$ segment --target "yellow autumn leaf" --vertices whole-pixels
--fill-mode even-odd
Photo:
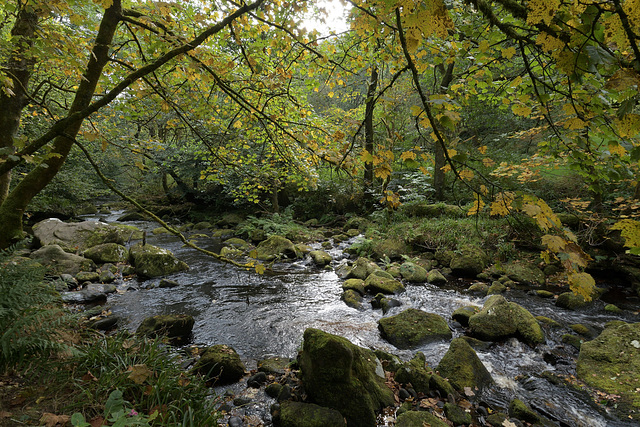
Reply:
[[[616,230],[620,230],[621,234],[625,241],[625,246],[629,248],[636,248],[640,247],[640,221],[629,219],[625,219],[615,223],[610,229]]]
[[[137,384],[143,384],[149,377],[153,376],[153,372],[144,364],[137,364],[128,368],[129,373],[128,378]]]
[[[466,169],[459,172],[459,175],[462,180],[470,180],[474,178],[475,176],[474,172]]]
[[[502,49],[502,56],[507,59],[511,59],[516,53],[516,48],[514,47],[507,47],[509,48]]]
[[[564,251],[566,247],[567,243],[562,237],[553,235],[544,235],[541,240],[543,245],[551,251],[557,253]]]
[[[401,154],[400,159],[404,161],[409,160],[415,160],[416,158],[416,153],[411,151],[406,151]]]
[[[512,111],[515,115],[523,117],[528,117],[532,114],[532,109],[529,107],[525,105],[515,104],[516,105],[512,105]]]
[[[478,150],[481,154],[485,155],[487,151],[488,147],[489,146],[484,145],[479,147],[478,146]]]
[[[478,214],[482,209],[485,205],[485,204],[481,197],[476,193],[476,198],[472,206],[467,213],[468,216],[470,216]]]
[[[264,274],[266,269],[264,265],[263,264],[259,264],[255,266],[255,269],[256,273],[261,275]]]
[[[590,301],[595,290],[595,281],[591,275],[587,273],[583,272],[573,272],[568,274],[568,279],[570,286],[571,290],[575,293],[583,296],[586,301]]]

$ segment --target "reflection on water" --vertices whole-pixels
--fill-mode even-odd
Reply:
[[[196,320],[192,341],[201,345],[226,344],[231,346],[246,360],[253,361],[269,355],[294,357],[300,348],[304,329],[312,327],[343,336],[359,346],[389,351],[408,361],[418,350],[424,353],[430,366],[435,367],[448,349],[448,342],[435,342],[413,350],[399,350],[380,338],[376,322],[383,316],[380,310],[367,309],[360,311],[347,307],[341,300],[341,281],[333,271],[319,271],[307,261],[274,267],[282,273],[262,276],[226,265],[184,246],[171,235],[150,236],[147,242],[172,250],[176,256],[190,265],[190,270],[167,277],[179,283],[179,287],[169,289],[157,288],[146,289],[134,280],[126,284],[141,289],[112,296],[109,300],[114,313],[128,320],[128,329],[135,330],[145,317],[159,314],[180,313],[191,314]],[[568,332],[567,327],[557,331],[547,330],[547,343],[533,349],[515,340],[494,344],[488,349],[478,351],[478,355],[496,380],[496,386],[482,397],[485,401],[504,408],[515,395],[528,402],[537,410],[568,426],[626,425],[615,421],[607,420],[597,413],[582,396],[537,377],[542,371],[555,371],[558,367],[547,364],[542,356],[551,349],[564,347],[560,340],[561,334]],[[394,308],[386,315],[394,315],[410,306],[441,315],[451,323],[451,315],[455,309],[467,305],[481,306],[484,299],[428,285],[407,285],[407,291],[396,297],[403,305]],[[580,322],[601,330],[603,324],[618,317],[599,310],[595,315],[557,309],[551,300],[533,298],[522,293],[510,292],[508,298],[523,305],[535,315],[547,316],[565,325]],[[219,247],[219,242],[200,239],[198,243],[212,248]],[[151,223],[133,223],[144,229],[155,228]],[[455,337],[464,334],[463,330],[452,327]],[[571,361],[566,373],[574,373],[575,364]],[[332,251],[334,257],[342,256],[339,248]],[[576,352],[569,348],[565,352],[575,358]],[[115,215],[106,220],[115,220]]]

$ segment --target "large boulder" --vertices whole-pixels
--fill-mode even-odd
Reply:
[[[489,341],[498,341],[506,339],[510,337],[515,337],[529,345],[534,346],[545,341],[544,334],[539,324],[533,315],[521,306],[512,302],[508,302],[502,295],[493,295],[487,299],[481,311],[469,318],[469,324],[471,335],[482,340]]]
[[[325,266],[331,263],[332,259],[333,259],[331,255],[324,251],[320,250],[314,250],[309,252],[309,255],[313,261],[317,266]]]
[[[640,408],[640,393],[638,393],[640,382],[638,375],[640,371],[640,323],[629,324],[622,322],[611,322],[598,337],[591,341],[585,342],[581,345],[577,365],[577,373],[579,378],[589,385],[607,393],[619,395],[629,404],[638,409]]]
[[[323,407],[315,404],[289,401],[283,401],[280,406],[279,427],[345,427],[347,424],[340,412],[334,409]]]
[[[401,265],[400,269],[400,273],[403,279],[409,282],[414,283],[422,283],[427,281],[428,274],[426,269],[412,262],[406,262]]]
[[[40,242],[42,246],[53,245],[59,245],[64,251],[73,253],[77,252],[81,252],[96,245],[106,243],[113,243],[124,244],[125,240],[124,234],[120,228],[100,222],[92,221],[87,221],[75,223],[66,223],[56,218],[51,218],[39,222],[33,226],[34,235]]]
[[[99,264],[108,263],[118,263],[127,261],[128,257],[128,252],[126,247],[117,243],[104,243],[92,247],[84,251],[83,255],[88,258]]]
[[[452,335],[447,323],[442,317],[436,314],[425,312],[414,308],[410,308],[394,316],[383,318],[378,321],[379,328],[383,337],[392,344],[400,349],[414,348],[420,345],[439,340],[450,339]]]
[[[371,274],[367,278],[364,283],[365,290],[373,294],[381,293],[386,294],[398,294],[404,292],[405,288],[403,284],[395,279],[375,274]]]
[[[545,276],[542,270],[535,265],[529,263],[517,262],[511,262],[503,265],[504,274],[511,280],[518,283],[539,286],[545,284]]]
[[[364,280],[373,272],[381,269],[376,263],[366,258],[362,257],[358,258],[351,268],[347,273],[345,278],[355,278]]]
[[[31,253],[30,257],[43,265],[49,266],[55,272],[59,274],[65,273],[74,275],[82,271],[89,271],[95,269],[95,264],[92,260],[66,252],[57,244],[51,244],[43,247],[32,253]]]
[[[244,375],[246,369],[239,356],[234,349],[226,345],[220,344],[207,348],[202,354],[200,358],[194,366],[194,370],[205,376],[210,380],[214,380],[216,385],[230,384],[239,381]]]
[[[458,251],[454,252],[449,265],[454,275],[469,277],[474,277],[482,272],[487,266],[489,262],[489,258],[485,252],[479,247],[472,245],[465,245]]]
[[[449,425],[429,412],[425,411],[407,411],[397,417],[395,425],[397,427],[417,427],[421,426],[440,427],[449,427]]]
[[[315,329],[310,328],[304,331],[303,350],[299,356],[299,362],[302,373],[302,379],[305,389],[312,401],[318,404],[338,410],[346,418],[349,427],[365,427],[376,425],[376,412],[385,407],[394,405],[394,394],[385,384],[384,373],[381,363],[371,350],[358,347],[344,338]]]
[[[432,374],[426,363],[426,357],[422,352],[418,352],[410,361],[403,364],[396,372],[395,379],[398,383],[406,385],[411,384],[415,392],[426,394],[429,392]]]
[[[285,258],[290,259],[295,259],[300,257],[300,254],[291,240],[281,236],[274,235],[259,243],[256,249],[257,254],[256,258],[265,261],[272,261],[272,260]]]
[[[452,341],[448,350],[438,365],[437,370],[442,377],[447,378],[452,386],[457,390],[462,392],[466,386],[472,389],[481,389],[493,382],[492,377],[480,360],[471,346],[463,338],[457,338]]]
[[[137,334],[147,336],[154,338],[160,336],[164,336],[168,338],[174,343],[178,344],[187,342],[190,339],[195,320],[192,316],[180,314],[172,314],[168,315],[158,315],[146,318],[139,326],[136,331]]]
[[[145,278],[151,278],[163,276],[186,270],[189,268],[187,264],[175,257],[171,251],[151,245],[138,243],[130,248],[129,253],[129,257],[132,264],[135,268],[136,274]]]

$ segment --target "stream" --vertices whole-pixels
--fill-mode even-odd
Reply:
[[[165,277],[180,283],[176,288],[153,288],[158,279],[139,282],[135,279],[118,282],[119,292],[110,296],[108,302],[112,313],[125,320],[125,328],[135,330],[146,317],[161,314],[191,314],[196,321],[193,331],[193,343],[197,345],[227,344],[237,351],[249,369],[255,368],[256,361],[271,356],[295,357],[301,346],[304,329],[311,327],[342,336],[358,346],[387,351],[409,361],[417,351],[423,351],[429,366],[435,367],[448,349],[449,342],[437,342],[410,350],[399,350],[380,338],[377,322],[383,315],[381,310],[367,309],[360,311],[349,307],[341,301],[342,281],[333,270],[341,263],[348,262],[343,250],[350,242],[339,244],[328,250],[333,257],[332,269],[317,269],[309,259],[274,266],[275,273],[257,274],[240,270],[186,247],[172,235],[150,233],[158,225],[150,222],[127,222],[147,231],[147,243],[168,249],[190,266],[190,270]],[[605,323],[612,320],[638,322],[638,302],[612,301],[625,310],[621,315],[615,315],[604,311],[604,301],[598,301],[587,311],[570,311],[555,307],[553,300],[536,297],[516,289],[505,294],[506,298],[527,308],[532,314],[546,316],[560,323],[563,328],[555,329],[544,328],[547,342],[533,349],[514,339],[476,351],[496,382],[495,386],[483,392],[479,398],[494,408],[505,410],[512,398],[518,397],[539,412],[564,427],[635,426],[597,411],[587,395],[548,381],[537,375],[548,370],[561,375],[575,375],[575,359],[579,351],[561,342],[561,335],[572,332],[568,325],[579,323],[601,332]],[[406,292],[396,297],[403,305],[391,309],[385,316],[394,315],[407,308],[412,307],[443,316],[452,328],[454,337],[463,335],[465,330],[452,324],[451,315],[457,308],[467,305],[481,306],[485,299],[460,292],[463,283],[443,288],[427,284],[408,284]],[[255,410],[270,425],[268,407],[273,401],[263,395],[262,409]],[[198,244],[207,249],[219,250],[220,242],[213,239],[199,239]],[[114,223],[122,212],[85,218]]]

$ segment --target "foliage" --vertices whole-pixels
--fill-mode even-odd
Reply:
[[[74,380],[75,395],[84,398],[73,403],[72,408],[90,418],[98,415],[103,412],[117,418],[124,413],[130,414],[133,409],[139,414],[138,420],[142,422],[151,421],[153,425],[174,425],[195,426],[215,424],[216,417],[210,392],[203,380],[186,373],[180,369],[178,355],[171,355],[171,350],[160,342],[136,337],[124,332],[110,337],[95,336],[79,348],[80,354],[72,360],[74,372],[83,378]],[[110,394],[110,398],[105,404],[103,398]]]
[[[15,246],[0,253],[0,318],[0,372],[35,358],[46,357],[52,353],[67,348],[59,340],[59,335],[64,325],[70,321],[70,317],[61,307],[59,296],[52,286],[44,281],[45,268],[28,259],[12,255]]]
[[[107,422],[112,426],[150,426],[149,421],[153,421],[158,415],[157,411],[147,417],[146,415],[137,413],[131,406],[130,402],[124,401],[121,390],[114,390],[109,396],[105,405],[105,410],[104,415]],[[83,415],[79,413],[74,413],[71,417],[70,421],[73,426],[78,427],[89,427],[93,424],[87,422]]]

